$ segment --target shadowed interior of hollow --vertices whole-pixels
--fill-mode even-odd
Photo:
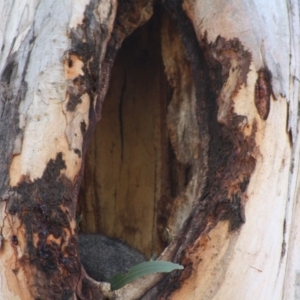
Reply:
[[[103,107],[102,116],[86,157],[85,173],[79,197],[78,213],[82,215],[82,220],[80,224],[81,232],[94,232],[103,233],[109,236],[120,238],[141,251],[149,257],[154,253],[159,254],[165,245],[161,243],[157,231],[157,203],[163,197],[172,198],[179,192],[181,179],[184,175],[181,166],[177,161],[169,143],[166,121],[167,108],[172,92],[165,75],[161,56],[160,35],[160,14],[153,17],[147,24],[137,30],[128,38],[124,42],[117,56],[112,72],[109,89]]]

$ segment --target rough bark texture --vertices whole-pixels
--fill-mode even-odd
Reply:
[[[20,6],[10,1],[4,1],[0,10],[3,21],[0,63],[0,123],[0,223],[0,299],[70,299],[76,295],[81,299],[291,299],[299,297],[299,229],[296,222],[299,211],[298,191],[299,149],[298,128],[299,70],[299,2],[279,0],[276,7],[259,0],[215,2],[198,0],[166,0],[157,4],[152,21],[125,42],[111,74],[113,63],[124,39],[149,20],[153,13],[153,2],[146,0],[110,1],[106,0],[76,1],[72,5],[53,0],[23,2]],[[166,275],[153,275],[139,280],[114,293],[110,292],[108,284],[95,282],[86,275],[78,259],[76,231],[76,204],[79,193],[84,218],[83,227],[86,231],[101,231],[124,238],[149,255],[168,246],[159,258],[182,263],[186,269]],[[86,170],[84,175],[84,159],[91,144]],[[138,102],[132,94],[141,99],[144,88],[146,94],[143,102]],[[91,215],[91,203],[100,209]],[[111,89],[103,105],[111,76]],[[97,129],[101,114],[105,114],[102,124]],[[127,187],[118,186],[119,180],[127,182]],[[135,143],[142,135],[145,143]],[[154,59],[147,65],[147,54]],[[117,215],[110,217],[115,207]],[[99,214],[99,222],[92,219]],[[148,36],[152,29],[153,41]]]
[[[100,51],[105,49],[104,41],[108,39],[111,30],[109,20],[114,18],[115,7],[108,3],[111,9],[102,27],[102,31],[97,33],[100,37],[99,50],[93,54],[80,52],[80,46],[77,52],[72,49],[65,57],[61,47],[67,46],[70,35],[66,36],[69,20],[61,12],[71,9],[62,3],[31,3],[27,6],[19,7],[14,3],[6,2],[4,12],[8,13],[6,27],[16,29],[15,36],[10,36],[11,31],[6,31],[2,46],[1,83],[10,93],[2,94],[1,102],[10,104],[2,106],[2,115],[8,115],[1,119],[1,125],[10,122],[8,129],[1,126],[1,133],[10,135],[2,149],[6,152],[1,170],[2,177],[1,202],[2,237],[1,274],[3,285],[1,289],[1,299],[68,299],[73,296],[80,274],[81,267],[77,254],[76,224],[75,220],[76,198],[74,198],[74,184],[81,165],[81,151],[84,132],[80,132],[81,125],[89,121],[88,114],[98,78],[93,72],[99,73]],[[87,55],[93,55],[98,65],[94,70],[85,68]],[[95,10],[99,4],[95,2],[86,8],[86,15],[91,10]],[[47,50],[44,58],[40,57],[42,46]],[[51,14],[56,15],[57,19],[55,23],[50,21]],[[65,28],[65,35],[60,31]],[[18,9],[22,14],[18,17]]]

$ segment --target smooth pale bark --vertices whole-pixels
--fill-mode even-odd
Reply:
[[[295,1],[219,1],[185,0],[174,9],[169,0],[164,4],[181,29],[179,12],[187,15],[200,45],[209,61],[215,60],[229,74],[214,100],[218,105],[217,122],[227,127],[234,117],[240,116],[247,120],[237,130],[241,143],[253,139],[255,146],[249,150],[249,155],[256,160],[254,171],[248,169],[249,183],[246,190],[240,193],[246,222],[231,232],[231,221],[208,215],[198,233],[198,239],[185,222],[192,215],[205,188],[204,180],[210,167],[207,149],[200,133],[204,124],[198,112],[196,75],[186,61],[191,59],[187,40],[194,38],[185,36],[185,28],[178,32],[167,21],[162,21],[162,55],[166,75],[174,91],[167,118],[171,143],[179,163],[192,165],[194,172],[186,188],[174,201],[166,227],[174,239],[161,258],[192,263],[192,272],[174,280],[180,284],[176,290],[165,283],[155,288],[162,276],[152,276],[141,279],[115,293],[110,293],[108,285],[92,283],[100,298],[105,294],[108,298],[135,299],[154,287],[143,299],[163,299],[165,294],[172,299],[300,299],[300,228],[298,222],[300,214],[299,191],[299,160],[300,150],[298,109],[300,68],[300,44],[299,3]],[[0,4],[1,23],[0,28],[0,70],[1,78],[0,127],[1,167],[0,190],[0,299],[31,299],[43,295],[55,299],[56,290],[46,282],[47,276],[37,265],[28,262],[32,257],[28,247],[28,220],[22,219],[22,207],[26,193],[20,184],[38,189],[39,181],[61,184],[72,205],[59,202],[57,206],[67,217],[67,225],[62,225],[58,235],[46,233],[45,245],[60,244],[62,254],[70,257],[66,250],[75,235],[75,206],[82,173],[82,162],[89,139],[85,135],[86,131],[93,133],[95,122],[99,120],[114,55],[125,37],[148,20],[152,13],[151,1],[138,1],[126,11],[127,5],[117,18],[118,2],[113,0],[91,1],[16,1],[2,0]],[[256,107],[255,102],[259,72],[267,69],[272,74],[269,113]],[[68,274],[62,273],[68,285],[69,297],[75,297],[76,287],[78,295],[83,296],[76,283],[84,272],[73,276],[71,282],[66,279]],[[90,76],[85,82],[86,93],[76,85],[76,78],[89,74],[98,75],[95,86]],[[78,42],[91,42],[96,50],[87,60]],[[33,246],[38,248],[41,237],[35,230],[32,235]],[[37,197],[35,200],[42,212],[47,203]],[[89,65],[95,58],[98,64],[96,73]],[[236,188],[234,184],[228,187],[229,200]],[[83,28],[87,28],[96,34],[84,36]],[[94,23],[85,26],[84,14],[86,18],[92,18]],[[249,69],[245,68],[245,62],[250,56]],[[61,286],[56,298],[64,295]],[[221,177],[220,189],[226,185]],[[237,173],[237,182],[243,182]],[[213,132],[209,132],[209,139],[213,138]],[[239,43],[230,43],[235,38]],[[74,104],[73,95],[78,95]],[[261,85],[269,84],[266,79]],[[61,263],[59,270],[66,266]]]
[[[60,278],[55,284],[49,270],[48,276],[38,264],[40,255],[47,257],[55,254],[50,249],[51,245],[60,245],[61,254],[68,260],[70,256],[66,252],[76,228],[75,215],[70,206],[56,197],[55,185],[59,188],[56,176],[45,178],[46,185],[53,183],[53,194],[48,190],[48,200],[41,193],[33,202],[37,210],[41,208],[46,219],[53,223],[59,216],[46,216],[54,201],[59,200],[62,214],[69,224],[57,235],[48,227],[42,217],[40,233],[34,230],[31,237],[34,248],[32,253],[28,250],[28,241],[30,234],[19,214],[10,214],[10,208],[14,201],[14,195],[21,194],[14,189],[21,182],[35,184],[37,179],[43,177],[50,162],[56,164],[59,155],[63,162],[57,175],[65,180],[65,191],[74,189],[82,162],[83,141],[82,124],[89,128],[89,111],[94,95],[89,92],[78,94],[79,102],[75,109],[69,109],[67,104],[73,91],[77,92],[72,80],[80,75],[85,76],[83,58],[71,51],[71,31],[82,25],[85,10],[90,1],[1,1],[1,50],[0,71],[2,75],[1,82],[1,108],[2,118],[1,129],[2,133],[1,150],[7,156],[5,162],[9,166],[1,166],[1,227],[2,245],[0,257],[0,278],[1,282],[0,299],[32,299],[38,297],[45,299],[57,299],[75,292],[79,267],[74,265],[77,275],[73,276],[74,283],[66,283],[66,274],[61,265],[57,270]],[[102,54],[98,52],[99,69],[103,60],[116,12],[116,1],[94,1],[92,5],[95,18],[99,24],[103,24],[102,46]],[[45,244],[40,249],[39,238],[43,231],[46,236]],[[34,208],[28,207],[33,220],[34,218]],[[26,197],[38,196],[33,192]],[[64,198],[72,203],[71,197]],[[4,123],[8,121],[11,114],[11,123]],[[10,131],[10,141],[6,137]],[[36,255],[32,262],[31,254]]]
[[[228,39],[238,38],[251,53],[253,61],[247,77],[247,85],[242,87],[234,98],[234,111],[239,115],[246,115],[249,121],[254,119],[259,123],[255,139],[258,147],[256,155],[257,163],[247,190],[245,209],[246,221],[238,233],[226,236],[226,223],[213,229],[206,247],[200,254],[203,262],[199,264],[193,279],[187,280],[181,291],[174,295],[174,299],[296,299],[299,295],[299,228],[296,221],[299,217],[299,184],[298,180],[299,164],[298,110],[299,94],[299,16],[299,4],[295,1],[278,1],[274,2],[256,1],[221,1],[214,3],[203,1],[185,1],[184,6],[193,23],[199,40],[207,30],[208,42],[214,42],[218,35]],[[254,88],[258,70],[266,66],[272,74],[272,86],[274,94],[271,101],[270,113],[266,121],[261,120],[254,105]],[[234,84],[234,74],[230,74],[227,85]],[[225,100],[233,95],[225,93],[231,89],[224,86]],[[290,132],[292,140],[289,140],[288,132]]]

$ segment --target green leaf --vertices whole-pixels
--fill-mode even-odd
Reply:
[[[119,273],[113,276],[109,281],[111,285],[111,290],[115,290],[119,289],[129,283],[143,276],[154,273],[168,273],[176,269],[183,269],[184,267],[180,265],[165,261],[148,261],[136,265],[130,268],[129,272],[126,274]]]

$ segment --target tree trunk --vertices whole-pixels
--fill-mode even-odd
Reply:
[[[300,145],[298,134],[299,65],[299,3],[293,0],[267,4],[263,1],[218,1],[165,0],[154,4],[150,0],[119,1],[115,0],[33,1],[4,1],[0,2],[1,25],[0,86],[0,169],[0,299],[272,299],[300,299],[300,260],[299,255],[300,229],[296,219],[300,214],[298,173]],[[186,269],[168,274],[154,274],[138,280],[113,293],[107,283],[99,283],[88,277],[81,265],[78,255],[76,219],[82,215],[81,231],[99,232],[124,239],[149,257],[155,252],[161,254],[159,259],[170,260],[182,264]]]

